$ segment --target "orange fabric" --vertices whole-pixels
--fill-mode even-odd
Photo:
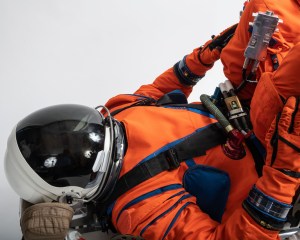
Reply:
[[[291,96],[300,96],[300,43],[298,43],[292,48],[288,54],[284,59],[281,65],[278,69],[274,74],[273,81],[276,88],[280,95],[285,99],[286,99]]]
[[[290,204],[295,193],[299,186],[298,180],[296,178],[288,177],[288,176],[273,168],[268,166],[264,166],[263,173],[263,177],[262,177],[257,181],[256,185],[261,191],[270,196],[280,201],[285,203]]]
[[[295,0],[287,0],[283,1],[277,0],[251,0],[246,6],[245,10],[242,15],[234,36],[228,44],[222,51],[221,56],[221,60],[224,66],[224,73],[226,76],[233,84],[236,88],[241,82],[242,76],[241,72],[244,60],[244,52],[250,38],[249,27],[249,22],[252,22],[254,18],[251,13],[264,12],[268,10],[272,11],[284,21],[278,25],[279,31],[274,33],[273,38],[278,42],[275,46],[267,48],[269,53],[276,53],[280,64],[281,64],[282,60],[293,46],[299,41],[300,31],[300,20],[299,22],[300,10],[299,3]],[[257,78],[258,80],[263,72],[272,72],[273,70],[271,57],[267,57],[266,61],[260,63],[257,73]],[[255,88],[255,84],[249,84],[240,92],[239,96],[243,99],[251,99]]]
[[[188,209],[184,216],[187,222],[182,221],[177,224],[173,233],[166,239],[199,239],[212,240],[212,239],[219,240],[232,240],[238,239],[253,240],[280,239],[275,231],[269,231],[257,225],[248,215],[241,207],[237,207],[229,220],[224,223],[214,228],[212,228],[213,223],[209,222],[210,221],[203,222],[203,216],[200,215],[196,209],[198,206],[194,206],[195,210],[194,208]],[[198,217],[194,217],[195,214]],[[177,233],[181,233],[179,234],[175,235]],[[183,238],[180,236],[184,236]]]
[[[207,47],[206,49],[205,46],[211,42],[211,40],[206,43],[204,47],[203,47],[204,51],[201,50],[201,48],[197,48],[193,50],[192,54],[189,54],[186,58],[186,63],[189,69],[195,74],[200,76],[204,76],[206,72],[212,68],[214,64],[215,61],[219,60],[220,56],[220,50],[216,49],[211,50]],[[199,57],[199,50],[200,51],[202,51],[200,55]],[[201,59],[201,63],[199,58],[200,57]],[[201,64],[204,63],[205,65]]]
[[[231,183],[231,190],[223,218],[224,224],[220,225],[215,222],[202,212],[196,204],[196,199],[191,197],[181,202],[167,215],[149,228],[143,235],[146,239],[161,239],[164,233],[177,212],[186,202],[190,202],[178,220],[178,224],[191,222],[190,228],[195,228],[192,233],[188,231],[187,236],[191,236],[191,239],[225,239],[227,226],[226,221],[228,221],[235,210],[241,208],[241,203],[247,196],[250,188],[256,182],[257,178],[253,160],[249,151],[246,158],[239,161],[235,161],[225,156],[219,146],[208,151],[206,156],[193,159],[198,164],[203,164],[215,167],[225,171],[230,175]],[[142,107],[132,108],[122,112],[115,117],[125,124],[128,146],[121,175],[132,169],[137,163],[155,151],[172,142],[194,132],[195,130],[205,126],[215,121],[207,117],[181,109],[173,109],[153,107]],[[114,207],[113,216],[113,222],[119,231],[123,233],[130,233],[135,235],[139,235],[141,230],[154,219],[176,203],[183,194],[173,198],[168,197],[183,190],[172,191],[168,194],[162,194],[145,200],[137,205],[123,211],[118,221],[117,218],[120,212],[127,203],[140,196],[156,189],[173,184],[182,184],[183,174],[188,169],[184,163],[179,169],[169,172],[164,172],[132,189],[125,195],[121,196]],[[244,226],[240,225],[231,233],[234,236],[244,231]],[[176,228],[170,232],[169,240],[175,235],[182,234],[181,232],[175,232],[181,228]],[[198,222],[199,227],[195,226],[192,222]],[[204,227],[208,230],[205,232],[201,231]],[[264,239],[277,239],[269,237]],[[261,233],[256,233],[260,238]],[[241,176],[247,176],[247,178],[241,178]],[[248,219],[248,216],[241,217]],[[232,221],[232,224],[238,220]]]
[[[265,138],[266,134],[270,127],[273,120],[277,114],[281,110],[283,106],[283,102],[280,98],[280,96],[286,99],[292,96],[300,96],[300,81],[298,76],[300,76],[300,70],[299,66],[300,60],[300,43],[294,46],[287,55],[282,62],[282,63],[276,72],[270,73],[263,73],[258,83],[251,102],[251,110],[250,114],[251,120],[255,134],[264,145],[265,143]]]
[[[290,177],[274,169],[284,169],[296,172],[300,172],[300,153],[279,139],[278,144],[276,157],[273,163],[271,158],[273,151],[273,147],[270,143],[276,128],[276,120],[275,118],[266,136],[267,148],[267,153],[266,166],[264,169],[264,177],[258,181],[257,185],[261,189],[268,192],[269,195],[279,200],[287,203],[291,202],[295,192],[299,186],[299,179]],[[300,137],[300,117],[299,106],[295,110],[296,102],[296,97],[290,97],[284,106],[278,123],[278,135],[295,146],[299,147]],[[294,119],[294,126],[292,130],[289,129],[292,121],[292,117],[295,112]],[[267,184],[272,180],[272,185]],[[272,164],[272,168],[268,167]],[[290,191],[286,191],[286,189],[290,189]]]
[[[113,223],[117,230],[124,234],[140,235],[142,230],[149,224],[151,225],[141,235],[146,239],[162,239],[169,226],[180,209],[184,207],[165,239],[176,239],[179,235],[181,239],[197,239],[202,240],[217,239],[258,239],[265,240],[278,239],[278,233],[274,231],[269,231],[257,225],[243,209],[241,205],[252,186],[258,180],[251,154],[246,148],[247,155],[241,160],[233,160],[224,155],[221,147],[217,146],[207,151],[205,156],[194,158],[195,163],[211,166],[227,172],[231,180],[230,192],[221,224],[214,221],[197,206],[195,197],[187,196],[184,200],[177,202],[182,197],[188,194],[183,187],[165,192],[148,198],[130,206],[125,206],[134,199],[159,188],[175,184],[182,184],[183,176],[188,167],[184,162],[177,170],[163,172],[128,191],[127,193],[118,198],[114,206],[112,214]],[[129,171],[143,159],[170,143],[182,138],[205,126],[217,120],[183,109],[174,109],[151,106],[130,108],[119,113],[115,117],[125,125],[128,147],[125,157],[121,175]],[[157,99],[167,92],[177,89],[181,89],[188,95],[191,89],[181,85],[172,71],[168,70],[156,79],[153,84],[143,86],[134,94],[150,96]],[[110,100],[106,106],[114,109],[121,108],[132,103],[133,99],[138,99],[138,96],[120,95]],[[154,220],[166,211],[169,212],[157,220]]]
[[[151,97],[155,99],[157,99],[164,95],[166,93],[170,92],[175,89],[180,89],[186,96],[187,97],[189,96],[192,90],[192,87],[188,86],[184,86],[179,82],[174,73],[173,68],[169,69],[159,76],[157,78],[151,85],[144,85],[139,88],[135,93],[135,94],[139,94]]]
[[[295,107],[296,105],[296,97],[290,97],[287,101],[281,113],[280,120],[279,118],[277,129],[278,127],[278,135],[283,138],[287,141],[295,146],[299,147],[300,143],[300,112],[299,106]],[[300,156],[299,152],[292,148],[292,147],[281,141],[278,141],[277,152],[277,157],[275,161],[272,166],[273,167],[279,169],[287,169],[291,170],[295,172],[300,172]],[[276,126],[276,121],[275,118],[268,133],[266,139],[269,140],[271,139],[274,133]],[[266,162],[266,164],[270,165],[272,159],[269,157]],[[290,129],[291,123],[294,116],[293,124],[294,123],[292,131]],[[268,144],[268,149],[271,153],[272,146]]]
[[[197,206],[195,197],[189,196],[183,200],[178,202],[181,197],[188,194],[183,188],[175,189],[150,197],[128,207],[127,204],[138,197],[160,188],[174,184],[183,185],[183,177],[188,167],[184,162],[177,170],[163,172],[128,191],[117,200],[113,208],[112,217],[113,223],[117,230],[124,234],[142,235],[146,239],[161,239],[178,212],[184,206],[182,211],[165,239],[175,239],[179,236],[183,239],[215,240],[220,239],[259,239],[264,240],[279,239],[277,232],[267,230],[256,224],[241,206],[253,184],[266,194],[286,203],[290,203],[293,195],[298,185],[297,181],[268,166],[264,167],[263,176],[258,179],[251,153],[246,149],[247,155],[242,159],[237,161],[230,159],[223,154],[220,146],[208,150],[205,156],[194,158],[195,163],[211,166],[227,172],[230,176],[231,184],[229,196],[221,224],[214,221]],[[124,160],[121,176],[130,170],[146,157],[170,143],[182,138],[215,121],[214,119],[183,109],[174,109],[151,106],[145,107],[135,107],[127,109],[116,115],[117,119],[125,125],[128,147]],[[282,63],[276,74],[267,72],[262,76],[257,93],[257,97],[251,110],[256,109],[260,110],[251,116],[259,132],[259,123],[264,122],[270,124],[266,111],[270,110],[273,115],[278,111],[280,100],[277,92],[285,87],[282,76],[284,67],[291,70],[298,65],[294,65]],[[172,69],[169,69],[155,80],[153,84],[143,85],[135,92],[136,96],[120,95],[111,99],[106,105],[113,110],[130,105],[139,99],[141,95],[157,99],[169,92],[180,88],[188,98],[192,88],[180,84]],[[197,49],[186,58],[195,60],[193,64],[197,65],[196,59]],[[294,57],[286,57],[288,62],[294,62]],[[266,89],[274,93],[265,96]],[[268,103],[268,107],[263,107],[262,101]],[[267,119],[262,119],[261,116],[267,116]],[[274,104],[276,108],[269,108]],[[167,212],[163,217],[157,218]],[[149,228],[144,229],[149,224]]]
[[[250,108],[250,112],[251,122],[253,126],[253,130],[255,134],[261,143],[265,144],[265,137],[267,132],[270,127],[273,120],[276,116],[283,106],[282,100],[281,100],[277,91],[272,81],[273,73],[264,73],[261,78],[257,86],[252,99]]]

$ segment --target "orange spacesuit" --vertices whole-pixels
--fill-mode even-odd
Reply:
[[[123,195],[115,202],[112,212],[113,223],[119,232],[140,235],[147,239],[174,239],[178,238],[183,239],[278,239],[278,231],[270,230],[265,220],[257,219],[250,208],[242,205],[254,185],[270,199],[289,205],[299,185],[298,175],[299,169],[299,164],[289,159],[298,159],[299,145],[299,122],[295,123],[295,131],[289,131],[297,136],[289,136],[286,131],[291,119],[291,114],[295,116],[299,106],[297,98],[300,94],[300,86],[296,77],[299,70],[299,44],[294,47],[299,33],[299,21],[296,21],[300,9],[297,1],[274,2],[253,0],[247,5],[240,22],[232,39],[222,51],[221,57],[226,75],[236,87],[241,83],[241,71],[244,59],[243,54],[250,38],[248,27],[253,12],[270,10],[275,12],[284,22],[274,36],[274,45],[268,48],[268,57],[265,62],[261,62],[256,76],[259,80],[258,89],[254,95],[255,85],[247,85],[240,94],[241,99],[250,99],[254,96],[251,106],[251,119],[253,123],[254,131],[265,146],[267,150],[266,164],[261,177],[257,175],[251,153],[246,149],[247,154],[243,159],[235,161],[225,156],[220,146],[214,147],[207,151],[205,156],[196,157],[184,163],[176,170],[163,172],[133,188]],[[129,147],[121,174],[122,176],[142,161],[147,161],[151,155],[158,154],[161,149],[167,148],[178,140],[215,122],[214,118],[209,115],[189,109],[179,109],[150,106],[132,108],[118,114],[114,117],[125,124]],[[143,86],[134,94],[152,97],[155,101],[168,92],[179,89],[188,96],[194,83],[186,77],[187,82],[183,81],[175,66],[175,74],[173,69],[169,69],[155,80],[153,84]],[[209,178],[205,181],[202,177],[202,167],[209,168],[212,172],[220,170],[224,176],[228,174],[230,181],[230,188],[228,198],[220,197],[220,202],[226,200],[226,207],[220,219],[215,218],[210,210],[223,204],[212,206],[201,206],[201,199],[208,197],[207,189],[216,189],[220,186],[210,186],[210,182],[215,180]],[[196,76],[203,76],[219,57],[216,49],[206,55],[202,53],[204,47],[195,50],[184,58],[184,62],[188,68],[186,75],[190,72]],[[123,106],[132,104],[134,97],[120,95],[110,100],[107,106],[113,110]],[[270,143],[279,127],[281,136],[286,136],[292,144],[284,144],[281,139],[274,150],[274,145]],[[282,111],[284,105],[283,120],[275,122],[278,112]],[[136,131],[147,138],[136,137]],[[148,136],[156,141],[149,141]],[[223,183],[228,181],[224,178]]]
[[[252,0],[247,6],[236,29],[236,25],[224,31],[220,36],[209,41],[202,47],[196,49],[161,75],[151,84],[141,86],[133,95],[119,95],[109,100],[106,105],[113,117],[125,132],[126,146],[124,158],[117,153],[109,154],[111,159],[99,155],[99,169],[104,168],[100,163],[102,159],[112,162],[123,159],[120,174],[112,170],[107,178],[117,178],[116,188],[121,194],[111,193],[117,198],[109,204],[108,212],[117,231],[123,234],[130,234],[149,239],[197,239],[201,240],[236,239],[249,239],[272,240],[279,239],[278,233],[282,229],[289,211],[292,207],[293,198],[299,186],[300,172],[300,115],[299,106],[300,86],[298,82],[300,44],[295,43],[300,28],[297,19],[300,10],[298,1],[289,0],[285,1]],[[204,147],[214,136],[208,135],[201,141],[187,141],[194,136],[203,133],[217,125],[217,119],[208,110],[203,108],[201,103],[187,104],[184,100],[191,92],[194,85],[198,82],[220,57],[220,51],[226,77],[237,87],[241,81],[241,72],[244,59],[243,54],[249,40],[248,23],[252,17],[252,12],[268,10],[275,12],[284,22],[279,28],[279,32],[274,35],[274,45],[268,49],[271,57],[260,63],[256,77],[259,81],[257,85],[247,85],[239,94],[242,99],[252,99],[250,114],[254,131],[265,147],[266,153],[262,174],[257,171],[253,150],[245,144],[240,145],[244,153],[236,158],[231,158],[225,150],[229,142],[220,142],[212,146]],[[186,141],[196,153],[189,157],[178,162],[177,146]],[[160,99],[169,99],[170,93],[175,94],[175,101],[167,104]],[[116,186],[108,180],[103,186],[109,181],[108,189]],[[127,178],[128,174],[135,171],[137,177],[131,174],[131,178]],[[107,169],[111,170],[115,166],[107,164]],[[34,216],[22,217],[35,220]],[[109,129],[115,125],[111,121]],[[25,160],[20,156],[20,162]],[[106,131],[104,136],[110,132]]]
[[[250,152],[246,147],[246,154],[241,160],[233,160],[225,155],[220,145],[207,150],[205,155],[186,160],[175,170],[162,172],[134,187],[120,197],[112,207],[112,215],[113,223],[117,230],[123,233],[139,235],[147,239],[179,239],[201,239],[278,239],[278,231],[265,228],[256,223],[242,205],[254,185],[265,194],[288,206],[291,202],[299,183],[297,178],[285,174],[279,169],[290,169],[295,172],[299,172],[299,163],[289,162],[290,158],[298,158],[298,153],[282,143],[279,148],[277,159],[271,161],[273,147],[269,144],[274,130],[274,123],[267,137],[268,146],[267,163],[260,178],[257,174],[253,158]],[[126,109],[115,115],[116,119],[125,125],[128,146],[121,173],[121,177],[136,166],[150,159],[152,155],[157,155],[164,150],[171,148],[176,142],[204,129],[208,126],[216,122],[215,118],[207,112],[187,107],[167,106],[139,106]],[[154,102],[168,92],[180,89],[188,96],[191,88],[180,84],[173,70],[169,69],[155,80],[153,84],[144,85],[132,95],[120,95],[113,98],[106,105],[112,112],[119,108],[122,108],[142,99],[153,98],[150,102]],[[279,67],[278,73],[280,80],[276,77],[282,89],[290,88],[286,77],[282,78]],[[293,99],[288,101],[287,107],[290,116],[295,103]],[[295,48],[295,53],[298,54],[299,44]],[[299,134],[299,122],[297,128],[296,135]],[[213,209],[217,211],[220,215],[215,215]],[[210,194],[217,191],[220,195]],[[261,109],[259,105],[252,108]],[[291,94],[295,94],[300,90],[298,89]],[[228,196],[223,194],[228,190]],[[201,142],[195,144],[201,146]],[[297,139],[295,145],[299,144]],[[262,88],[263,91],[269,90]]]

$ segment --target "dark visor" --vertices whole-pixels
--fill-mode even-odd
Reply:
[[[97,110],[84,106],[67,104],[69,105],[59,105],[42,109],[33,113],[18,123],[16,134],[17,142],[23,156],[34,171],[43,179],[48,183],[56,187],[77,186],[84,188],[88,183],[94,179],[95,175],[92,170],[97,155],[99,151],[103,150],[104,138],[104,127],[102,123],[103,119]]]

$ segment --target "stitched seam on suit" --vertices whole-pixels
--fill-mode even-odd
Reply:
[[[167,230],[164,235],[162,239],[166,239],[165,238],[170,231],[171,229],[174,225],[180,214],[188,205],[192,203],[193,202],[188,202],[184,204],[178,211],[170,224],[167,229]]]
[[[177,207],[179,203],[185,199],[192,197],[192,195],[191,194],[187,194],[183,196],[178,200],[178,201],[165,211],[155,218],[142,229],[140,233],[140,236],[152,225],[158,220],[170,212]],[[176,220],[178,217],[178,211],[177,213],[169,226],[167,232],[163,235],[165,236],[169,230],[169,229],[174,222],[174,218]],[[186,205],[185,203],[184,207]],[[181,211],[181,210],[182,209],[178,210]]]
[[[117,217],[116,221],[117,223],[120,217],[123,212],[124,211],[134,205],[148,198],[158,195],[162,193],[173,190],[182,188],[184,187],[180,184],[173,184],[171,185],[170,185],[159,188],[147,193],[140,196],[134,199],[125,205],[119,213]]]

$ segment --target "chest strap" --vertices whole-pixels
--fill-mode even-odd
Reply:
[[[155,176],[164,171],[170,171],[175,169],[179,167],[181,162],[196,157],[205,155],[207,150],[215,146],[222,144],[226,142],[226,138],[221,127],[219,123],[215,123],[208,126],[202,130],[188,137],[171,148],[163,152],[136,166],[131,170],[125,174],[118,180],[114,191],[109,200],[110,203],[114,201],[123,194],[141,183]]]

